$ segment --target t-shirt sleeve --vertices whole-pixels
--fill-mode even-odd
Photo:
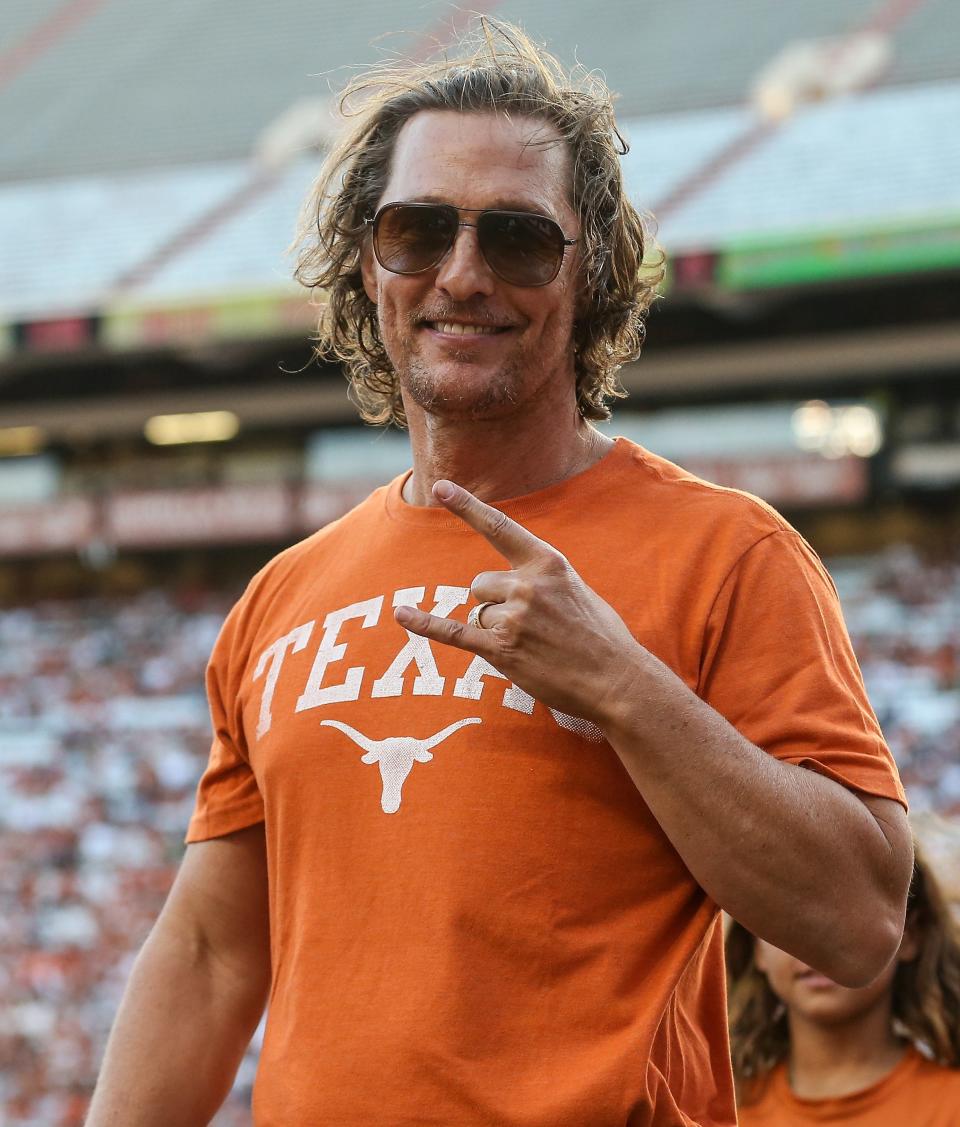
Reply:
[[[907,804],[899,776],[869,701],[844,623],[835,587],[815,553],[796,532],[783,528],[764,537],[743,554],[724,581],[711,610],[704,635],[699,694],[754,744],[781,760],[818,771],[851,789]]]
[[[198,785],[194,809],[186,836],[187,843],[211,839],[254,825],[264,819],[264,806],[258,785],[249,761],[238,693],[240,679],[245,663],[238,641],[241,607],[239,603],[227,618],[214,647],[207,669],[206,684],[213,731],[213,738],[207,765]]]

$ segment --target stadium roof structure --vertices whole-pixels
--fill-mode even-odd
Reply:
[[[316,0],[191,0],[190,5],[158,5],[142,0],[7,0],[0,52],[0,356],[94,344],[112,349],[196,340],[278,335],[309,324],[311,312],[291,283],[286,248],[320,156],[305,145],[280,162],[258,159],[264,136],[296,106],[322,114],[323,101],[360,66],[386,54],[422,56],[446,42],[469,14],[446,3],[403,0],[342,6]],[[563,57],[600,68],[620,96],[619,115],[632,147],[623,164],[631,196],[656,215],[677,290],[734,292],[960,266],[960,7],[947,0],[807,0],[802,6],[738,0],[719,6],[709,0],[613,0],[599,5],[510,0],[474,8],[519,23]],[[773,110],[750,92],[785,48],[800,43],[816,63],[810,84],[784,88]],[[861,45],[873,63],[849,90],[832,78],[850,72],[848,47]]]

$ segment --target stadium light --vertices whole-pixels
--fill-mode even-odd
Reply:
[[[263,129],[253,145],[253,155],[258,164],[269,170],[280,171],[306,154],[330,151],[343,134],[346,123],[334,98],[311,97],[298,100],[287,107]]]
[[[761,70],[752,84],[751,101],[763,119],[775,122],[782,121],[804,105],[850,94],[870,87],[883,76],[891,62],[893,49],[889,35],[871,30],[838,37],[790,42]]]
[[[34,455],[41,451],[46,443],[46,433],[38,426],[25,425],[5,428],[0,428],[0,457],[16,457]]]
[[[144,435],[149,442],[155,445],[167,445],[229,441],[239,433],[239,419],[232,411],[214,411],[152,416],[144,426]]]
[[[797,446],[806,451],[817,452],[828,458],[838,458],[851,455],[868,459],[879,451],[883,443],[883,428],[879,413],[868,404],[830,405],[821,400],[812,400],[798,406],[793,412],[792,427]]]

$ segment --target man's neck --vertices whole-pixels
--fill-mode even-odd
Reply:
[[[431,486],[439,479],[452,480],[483,500],[489,502],[525,495],[548,487],[584,471],[604,456],[612,445],[612,440],[597,431],[574,412],[567,420],[558,420],[548,429],[534,419],[452,420],[412,414],[409,420],[414,469],[404,488],[404,500],[415,505],[432,505]]]
[[[903,1057],[906,1045],[893,1034],[888,1003],[845,1023],[828,1027],[814,1023],[796,1015],[790,1015],[790,1052],[788,1066],[791,1089],[799,1098],[818,1099],[843,1096],[870,1087],[889,1073]]]

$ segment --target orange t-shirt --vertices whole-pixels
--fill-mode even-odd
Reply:
[[[253,1106],[258,1127],[310,1124],[464,1127],[726,1127],[735,1123],[719,913],[680,860],[615,754],[593,725],[544,707],[479,657],[407,634],[391,612],[405,603],[464,620],[475,574],[508,566],[485,540],[445,509],[408,506],[397,478],[344,517],[275,558],[253,581],[225,624],[209,667],[208,684],[215,738],[187,840],[209,839],[264,820],[268,854],[273,982]],[[501,504],[504,511],[564,553],[583,578],[622,615],[637,639],[754,742],[779,758],[813,767],[868,793],[904,800],[896,772],[867,701],[830,581],[810,549],[771,509],[750,497],[706,484],[623,439],[600,463],[563,483]]]
[[[801,1099],[791,1092],[785,1066],[781,1064],[771,1074],[758,1102],[740,1109],[740,1127],[805,1127],[810,1124],[840,1123],[855,1127],[960,1127],[960,1069],[945,1068],[929,1060],[911,1047],[896,1067],[874,1085],[846,1096],[821,1099]]]

